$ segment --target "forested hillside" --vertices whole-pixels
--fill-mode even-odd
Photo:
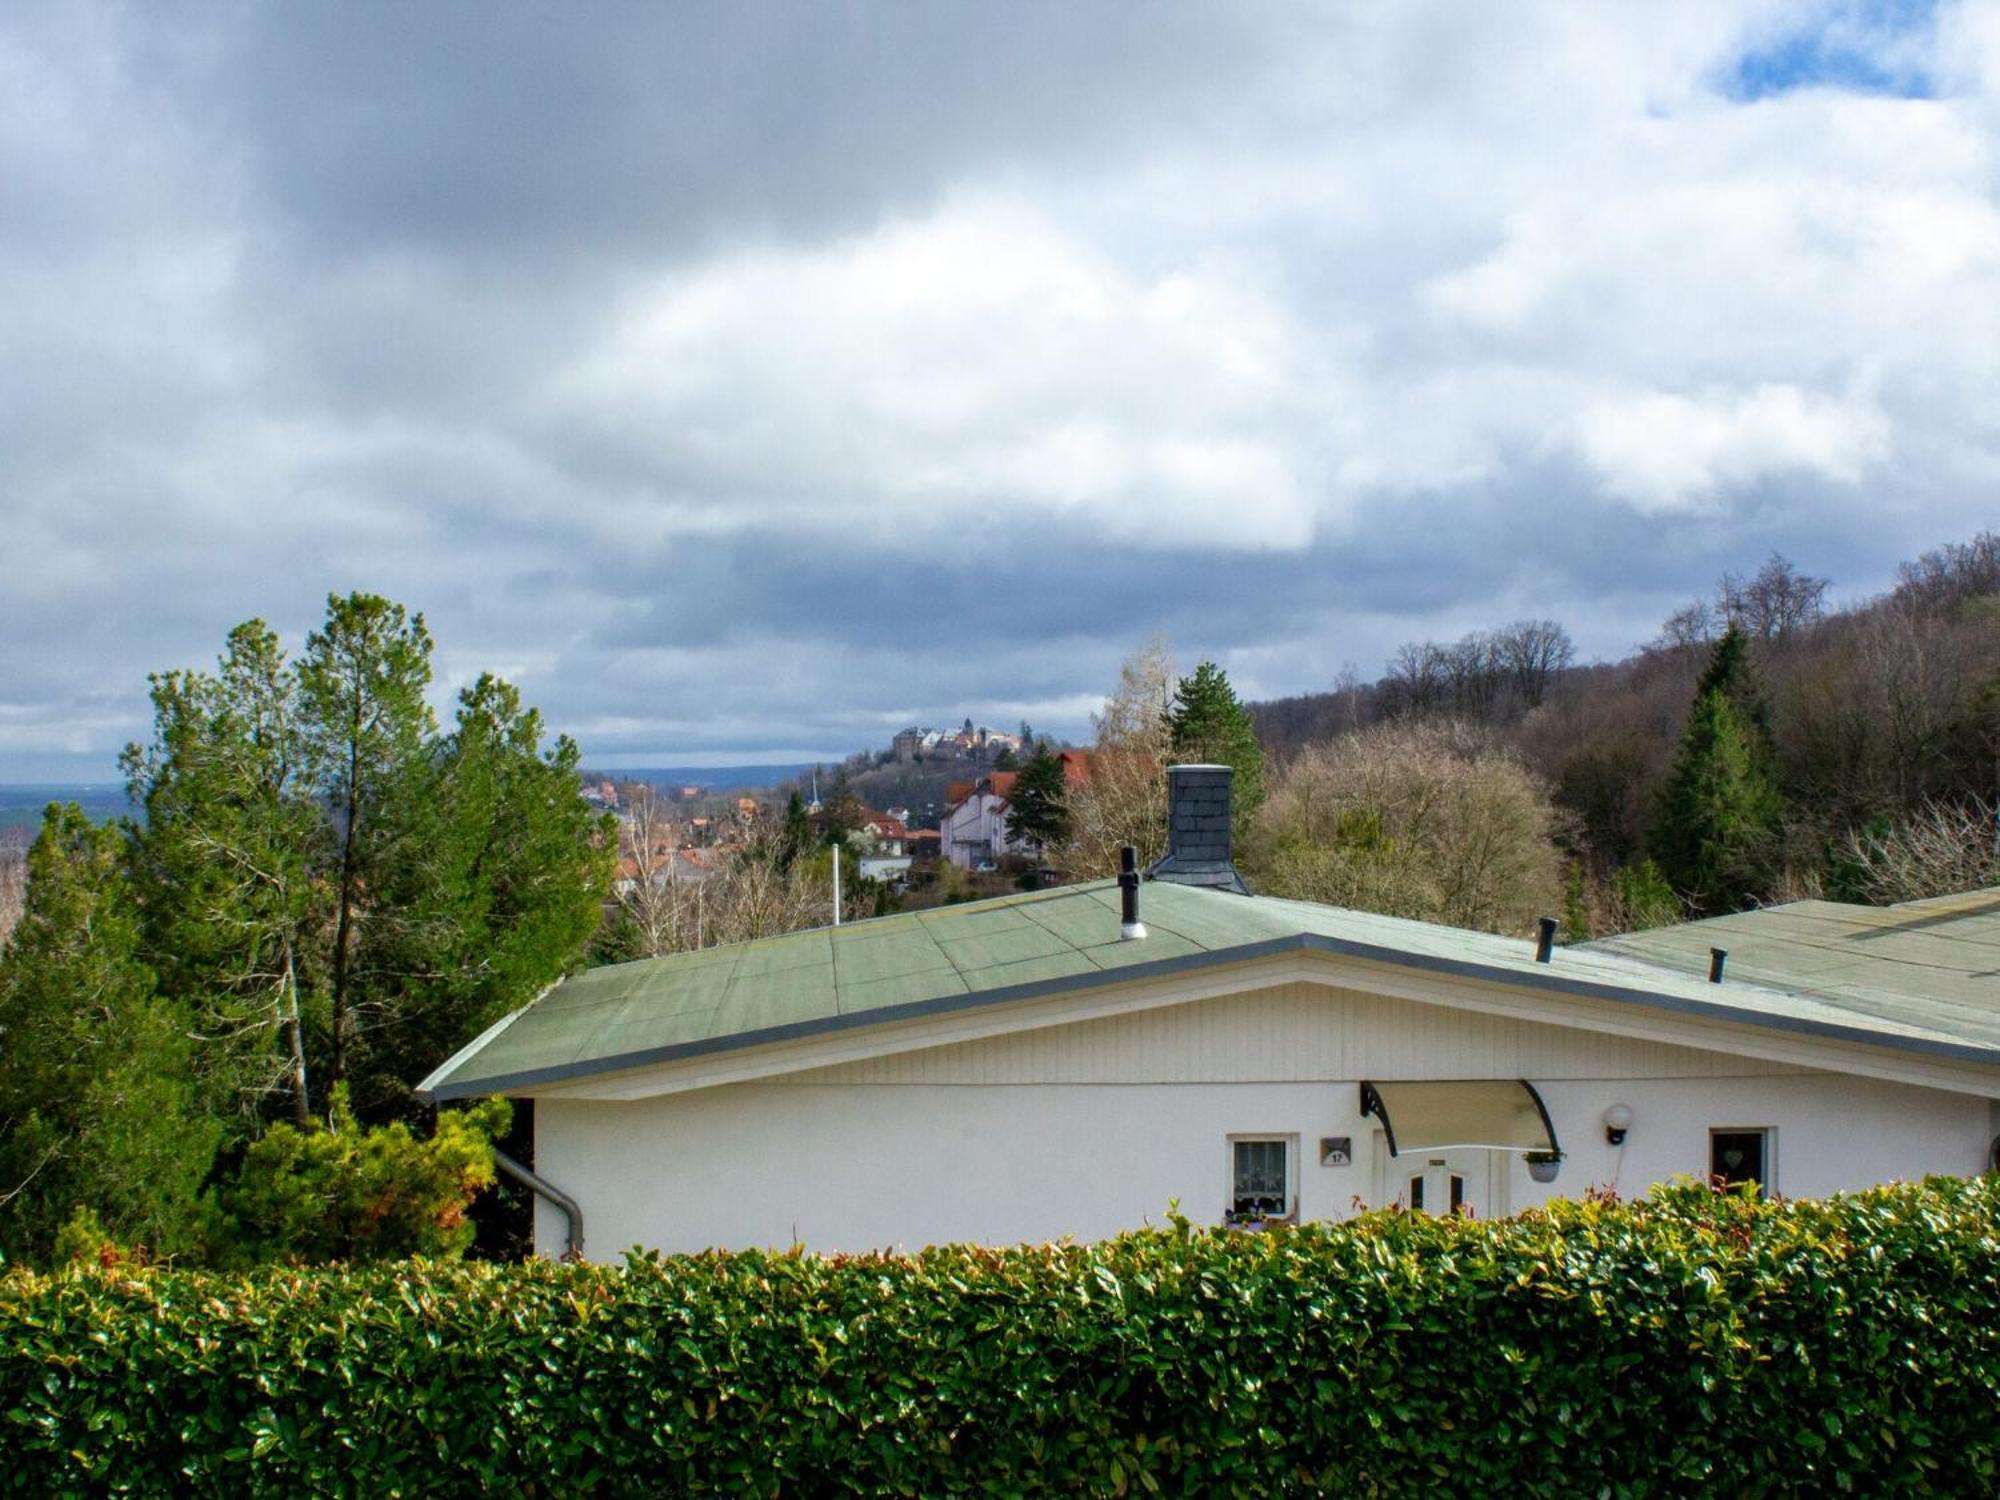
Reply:
[[[1530,620],[1450,641],[1405,644],[1378,682],[1345,681],[1332,691],[1249,705],[1262,745],[1281,766],[1354,734],[1449,725],[1458,742],[1511,758],[1545,787],[1556,815],[1550,835],[1587,888],[1580,894],[1595,926],[1617,925],[1617,890],[1631,891],[1649,862],[1694,912],[1818,892],[1860,899],[1892,899],[1953,880],[1993,879],[1991,807],[2000,770],[2000,534],[1988,532],[1905,563],[1893,590],[1845,609],[1826,609],[1829,580],[1807,576],[1776,555],[1754,573],[1725,575],[1711,597],[1692,601],[1665,622],[1659,637],[1620,661],[1579,666],[1561,622]],[[1741,818],[1751,850],[1736,877],[1699,891],[1674,829],[1677,777],[1680,817]],[[1719,672],[1722,722],[1690,724],[1701,686]],[[1715,784],[1716,766],[1739,758],[1729,785]]]

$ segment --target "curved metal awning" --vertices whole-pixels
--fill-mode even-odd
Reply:
[[[1534,1087],[1525,1080],[1428,1080],[1403,1082],[1363,1081],[1360,1086],[1361,1112],[1381,1120],[1391,1155],[1456,1148],[1532,1152],[1560,1151],[1546,1107]]]

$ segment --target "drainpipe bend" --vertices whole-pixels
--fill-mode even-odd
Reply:
[[[567,1221],[566,1258],[582,1259],[584,1254],[583,1217],[581,1208],[573,1198],[505,1153],[495,1149],[493,1154],[496,1167],[504,1174],[546,1200],[563,1213]]]

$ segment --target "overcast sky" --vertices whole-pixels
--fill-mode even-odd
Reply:
[[[439,642],[440,704],[481,668],[506,673],[601,765],[845,753],[917,721],[1019,721],[1081,737],[1123,654],[1160,629],[1185,661],[1212,655],[1251,697],[1324,688],[1348,662],[1373,677],[1398,642],[1541,614],[1564,620],[1587,655],[1620,655],[1719,575],[1780,550],[1854,599],[1889,584],[1896,561],[2000,520],[2000,16],[1992,5],[1724,3],[1193,4],[371,5],[10,5],[0,25],[0,781],[100,777],[147,723],[146,672],[211,661],[231,623],[261,615],[296,644],[333,590],[372,589],[424,610]]]

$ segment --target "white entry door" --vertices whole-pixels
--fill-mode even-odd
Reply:
[[[1389,1155],[1385,1140],[1377,1135],[1377,1205],[1396,1206],[1440,1215],[1463,1211],[1483,1219],[1506,1214],[1508,1153],[1480,1150],[1447,1150]]]

